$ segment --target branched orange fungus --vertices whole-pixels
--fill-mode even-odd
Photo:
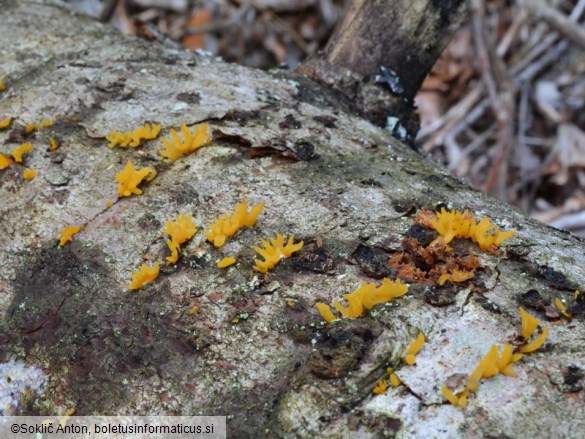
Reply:
[[[32,149],[32,144],[28,143],[24,143],[22,144],[21,144],[13,150],[11,154],[15,161],[19,163],[23,163],[23,154],[26,153],[30,152]]]
[[[2,154],[0,154],[0,170],[2,170],[8,167],[13,163],[13,159]]]
[[[64,245],[68,242],[73,240],[73,236],[81,231],[86,227],[84,226],[68,226],[63,229],[62,230],[60,234],[60,239],[59,246],[63,246]]]
[[[395,375],[392,368],[387,368],[387,372],[389,376],[390,382],[394,387],[398,387],[402,382],[399,378],[399,377]]]
[[[456,210],[448,211],[443,207],[440,212],[435,213],[436,219],[432,221],[432,226],[439,234],[446,245],[455,238],[463,238],[470,239],[478,244],[481,249],[488,252],[495,253],[503,241],[515,235],[515,231],[504,232],[490,223],[489,218],[485,217],[478,223],[475,216],[467,210],[461,212]]]
[[[41,121],[39,124],[31,123],[25,126],[24,130],[24,134],[26,135],[30,134],[35,131],[40,129],[49,127],[53,125],[53,121],[48,119],[46,119]]]
[[[557,297],[554,302],[556,307],[562,314],[563,315],[568,318],[571,318],[572,316],[573,315],[568,312],[567,311],[567,306],[563,303],[561,299]]]
[[[389,366],[386,370],[389,378],[380,380],[377,384],[373,391],[374,394],[378,395],[386,392],[389,382],[393,387],[397,387],[402,383],[400,379],[393,373],[393,369]]]
[[[13,118],[9,117],[1,121],[0,122],[0,130],[2,130],[7,128],[10,126],[12,119]]]
[[[235,208],[235,212],[230,215],[226,214],[217,219],[211,224],[208,225],[208,229],[205,233],[208,241],[212,243],[215,247],[220,247],[224,245],[226,239],[236,233],[241,227],[252,227],[255,223],[264,206],[264,202],[252,207],[248,212],[247,200],[244,198],[240,204]]]
[[[167,257],[167,264],[173,264],[177,262],[179,257],[178,253],[180,250],[180,245],[191,239],[196,234],[196,226],[192,218],[191,214],[186,215],[182,214],[177,217],[173,223],[170,219],[162,230],[163,233],[168,234],[171,238],[166,242],[171,252],[171,256]]]
[[[534,317],[528,313],[520,306],[519,311],[521,315],[521,333],[526,343],[519,347],[519,351],[522,353],[530,353],[535,351],[543,345],[548,335],[548,328],[544,327],[540,335],[537,336],[533,341],[528,343],[528,339],[533,335],[539,325],[539,321]]]
[[[183,155],[190,154],[211,141],[211,137],[207,123],[203,123],[194,127],[194,133],[191,132],[186,125],[182,124],[180,127],[184,140],[181,139],[178,133],[175,129],[170,129],[171,141],[163,137],[162,139],[165,149],[160,151],[161,155],[174,161]]]
[[[523,354],[534,352],[543,345],[548,334],[548,328],[545,327],[540,334],[534,340],[519,347],[518,353],[514,353],[513,346],[507,343],[504,346],[501,353],[496,345],[492,345],[490,350],[471,374],[468,379],[464,391],[456,395],[444,386],[441,390],[446,399],[454,405],[464,406],[467,401],[467,397],[470,392],[476,392],[479,388],[481,379],[486,378],[490,378],[498,374],[502,374],[511,377],[516,377],[516,373],[512,365],[523,358]],[[526,342],[533,334],[536,330],[539,324],[538,320],[524,310],[520,306],[519,311],[521,315],[522,322],[521,333]]]
[[[123,132],[112,130],[105,138],[110,142],[108,146],[113,149],[116,146],[126,147],[130,146],[135,148],[140,146],[143,140],[148,140],[155,139],[158,135],[161,129],[160,124],[151,123],[150,125],[146,124],[131,131]]]
[[[412,343],[408,349],[405,358],[405,362],[409,365],[414,365],[416,361],[416,357],[417,353],[421,350],[425,340],[424,334],[421,332],[419,332],[418,336]]]
[[[159,263],[157,261],[151,268],[146,263],[141,264],[138,270],[133,273],[131,279],[131,283],[128,287],[129,290],[135,290],[140,288],[158,277],[160,269]]]
[[[56,138],[50,137],[49,142],[49,147],[48,151],[54,151],[59,148],[59,143],[54,139]]]
[[[216,263],[218,264],[216,264],[218,268],[225,268],[230,266],[236,263],[236,258],[234,257],[226,257],[221,260]]]
[[[38,171],[33,169],[27,169],[23,172],[23,176],[24,180],[29,181],[35,178],[38,173]]]
[[[343,294],[343,299],[344,297],[349,305],[346,307],[336,300],[332,304],[341,317],[334,315],[329,305],[322,303],[317,303],[316,306],[324,319],[329,323],[342,317],[353,319],[362,316],[365,308],[369,310],[377,304],[391,301],[407,293],[408,287],[400,282],[400,278],[393,282],[384,277],[382,285],[378,287],[374,284],[370,284],[362,282],[359,288],[350,293]]]
[[[265,248],[254,247],[254,250],[262,256],[264,260],[255,259],[255,264],[253,268],[257,271],[264,273],[273,268],[278,262],[281,259],[290,257],[293,253],[299,251],[303,246],[303,241],[294,244],[294,235],[290,236],[286,245],[284,245],[284,238],[282,234],[277,234],[276,238],[271,238],[269,243],[265,240],[260,240],[264,247]]]
[[[444,285],[446,281],[457,282],[463,282],[470,279],[474,277],[474,272],[468,271],[462,271],[456,268],[450,273],[446,273],[441,275],[437,281],[439,285]]]
[[[479,388],[481,379],[493,377],[498,374],[502,374],[511,377],[517,377],[512,365],[522,358],[522,354],[513,354],[513,346],[509,344],[505,344],[501,354],[497,345],[492,345],[490,350],[471,374],[468,379],[464,391],[456,395],[444,385],[441,390],[446,399],[454,405],[462,406],[466,405],[469,393],[476,392]]]
[[[573,316],[572,312],[575,310],[579,313],[580,304],[576,306],[576,304],[570,306],[569,308],[560,298],[556,297],[554,302],[557,308],[561,313],[564,316],[568,318],[572,318]],[[574,294],[574,299],[575,301],[579,300],[581,292],[577,289]]]
[[[115,181],[120,183],[118,187],[118,194],[122,197],[127,197],[133,194],[139,195],[142,194],[142,190],[137,187],[143,180],[150,181],[156,176],[156,170],[150,167],[147,167],[139,169],[135,169],[132,164],[131,160],[129,160],[126,165],[123,171],[118,172],[115,177]]]
[[[536,329],[539,323],[537,319],[530,314],[525,311],[522,307],[518,307],[521,317],[521,334],[524,340],[528,340],[533,333]]]

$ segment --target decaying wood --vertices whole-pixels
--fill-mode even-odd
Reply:
[[[39,170],[36,179],[24,183],[20,164],[0,171],[0,364],[3,413],[54,414],[75,407],[77,414],[226,414],[231,437],[377,437],[380,432],[401,437],[579,437],[585,427],[583,377],[585,366],[582,315],[568,321],[550,306],[556,296],[571,302],[574,290],[585,286],[585,245],[573,236],[544,226],[460,182],[376,126],[345,111],[335,96],[303,76],[258,71],[129,38],[51,2],[0,2],[0,74],[7,87],[0,95],[0,118],[14,116],[12,129],[0,132],[0,152],[7,154],[16,144],[30,140],[34,150],[25,157],[25,166]],[[442,289],[414,284],[407,295],[358,319],[325,324],[315,308],[317,300],[327,303],[356,288],[361,280],[374,282],[393,273],[384,261],[398,250],[419,206],[435,207],[440,202],[491,217],[500,227],[518,232],[497,256],[475,250],[484,267],[472,282]],[[545,346],[516,364],[517,379],[500,375],[483,383],[464,409],[446,403],[439,389],[469,374],[492,345],[518,341],[520,296],[534,289],[548,305],[529,309],[551,331]],[[176,126],[207,121],[214,131],[214,143],[173,163],[161,160],[159,139],[137,149],[109,149],[104,138],[111,129],[126,131],[153,120],[163,125],[163,136]],[[160,277],[137,292],[126,290],[132,272],[144,259],[163,262],[168,253],[161,227],[179,213],[192,213],[199,229],[177,265],[162,268]],[[219,250],[207,243],[201,228],[232,208],[244,197],[251,203],[267,203],[256,227],[240,231]],[[252,271],[255,245],[278,232],[304,240],[304,248],[265,276]],[[114,176],[131,158],[135,165],[156,167],[158,175],[140,195],[118,200]],[[375,397],[371,390],[391,366],[404,384]],[[428,338],[414,366],[404,366],[403,355],[420,330]],[[86,224],[86,229],[61,249],[57,244],[60,229],[70,224]],[[53,118],[55,124],[24,138],[24,125]],[[236,255],[240,264],[224,271],[214,265],[223,255]],[[61,141],[59,150],[47,152],[50,135]],[[436,294],[447,295],[449,300],[434,301]]]
[[[463,20],[467,10],[467,3],[463,0],[442,1],[422,0],[411,1],[401,0],[388,0],[380,1],[352,0],[346,14],[337,27],[323,54],[308,60],[299,70],[315,80],[340,92],[347,100],[352,110],[381,126],[386,126],[388,116],[397,117],[413,136],[418,128],[413,106],[413,100],[427,74]],[[385,77],[381,68],[385,68],[389,75]]]

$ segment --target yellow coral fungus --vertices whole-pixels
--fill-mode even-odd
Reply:
[[[474,272],[468,271],[462,271],[458,269],[454,269],[452,273],[446,273],[441,275],[437,281],[439,285],[444,285],[444,283],[448,281],[455,282],[463,282],[470,279],[474,277]]]
[[[379,288],[374,284],[370,284],[362,282],[359,288],[350,293],[342,295],[348,303],[348,307],[344,307],[339,301],[335,300],[333,306],[339,313],[343,317],[354,319],[362,315],[365,308],[369,310],[377,304],[390,301],[407,293],[408,287],[400,282],[400,278],[393,282],[385,277],[382,284]],[[328,305],[321,303],[317,303],[316,306],[323,318],[329,323],[339,318],[334,315]]]
[[[405,362],[409,365],[414,365],[416,361],[416,357],[417,353],[421,350],[425,340],[424,334],[421,332],[419,332],[418,336],[412,343],[408,349],[405,358]]]
[[[178,261],[179,257],[179,255],[180,245],[174,241],[172,240],[167,240],[167,244],[169,248],[171,251],[171,256],[166,257],[167,263],[167,265],[174,264]]]
[[[520,346],[518,350],[522,353],[530,353],[535,351],[541,347],[544,343],[549,333],[548,328],[544,327],[542,330],[542,333],[531,342]]]
[[[184,123],[180,127],[184,140],[181,139],[178,133],[175,129],[170,129],[171,141],[163,137],[162,139],[165,149],[159,152],[161,156],[168,158],[174,161],[183,155],[190,154],[211,141],[211,137],[207,123],[204,123],[194,126],[193,134]]]
[[[450,403],[457,406],[461,406],[462,407],[466,405],[467,401],[467,400],[466,396],[457,397],[451,390],[449,390],[446,386],[442,386],[441,388],[441,392]]]
[[[235,209],[234,213],[230,215],[224,215],[208,225],[208,229],[205,233],[208,241],[212,243],[215,247],[220,247],[224,245],[226,239],[236,233],[241,227],[252,227],[255,223],[264,206],[264,202],[252,207],[248,212],[247,200],[244,198],[240,204]]]
[[[128,287],[129,290],[135,290],[140,288],[158,277],[160,269],[159,263],[157,261],[151,268],[146,263],[141,264],[138,270],[133,273],[131,279],[131,283]]]
[[[24,127],[24,135],[27,135],[39,129],[49,127],[53,125],[53,121],[48,119],[44,119],[40,123],[36,124],[34,123],[30,123]]]
[[[116,146],[126,147],[130,146],[135,148],[140,146],[143,140],[151,140],[156,138],[161,130],[161,126],[159,124],[151,123],[150,125],[146,124],[131,131],[123,132],[112,130],[105,138],[110,142],[108,146],[113,149]]]
[[[389,376],[390,383],[395,387],[397,387],[401,384],[402,384],[401,380],[395,375],[392,368],[388,367],[386,370]]]
[[[572,314],[568,312],[567,311],[567,306],[557,297],[554,302],[557,308],[565,317],[570,318],[572,317]]]
[[[29,181],[35,178],[38,172],[37,170],[31,169],[27,169],[23,172],[23,176],[24,180]]]
[[[167,264],[172,264],[177,262],[178,258],[178,253],[180,250],[180,245],[191,239],[196,232],[196,226],[190,213],[187,215],[183,214],[177,217],[174,222],[171,220],[167,221],[165,226],[162,230],[162,232],[170,236],[170,240],[166,241],[168,246],[171,251],[172,255],[166,258],[167,260]]]
[[[68,242],[73,240],[73,236],[81,231],[86,227],[84,226],[66,226],[60,233],[60,237],[59,246],[63,246],[64,245]]]
[[[24,135],[26,135],[30,134],[34,131],[37,130],[38,126],[36,124],[32,123],[29,124],[24,127]]]
[[[432,221],[432,226],[439,234],[443,242],[447,245],[453,238],[463,238],[470,239],[478,244],[480,248],[484,251],[495,253],[500,245],[507,239],[515,235],[515,231],[504,232],[490,223],[489,218],[485,217],[478,223],[474,215],[467,210],[461,212],[456,210],[448,211],[443,207],[440,212],[435,213],[436,219]]]
[[[216,263],[218,264],[216,264],[218,268],[225,268],[230,266],[236,263],[236,258],[234,257],[226,257],[221,260]]]
[[[254,247],[254,250],[262,256],[264,260],[255,259],[255,264],[253,268],[257,271],[264,273],[273,268],[277,263],[281,259],[290,257],[295,252],[299,251],[303,246],[303,241],[295,244],[293,243],[294,239],[293,235],[290,236],[286,245],[284,245],[284,238],[282,234],[277,234],[276,238],[271,238],[269,243],[265,240],[260,240],[264,247],[265,248]]]
[[[388,380],[384,379],[380,381],[379,381],[376,386],[373,390],[373,393],[377,395],[380,394],[385,393],[388,387]]]
[[[139,169],[135,169],[132,164],[131,160],[129,160],[126,165],[123,171],[118,172],[115,177],[115,181],[120,183],[118,187],[118,194],[122,197],[127,197],[133,194],[139,195],[142,194],[142,190],[137,187],[143,180],[150,181],[156,176],[156,172],[152,167],[147,167]]]
[[[521,356],[523,355],[513,354],[513,347],[509,344],[505,344],[501,356],[497,346],[493,345],[488,353],[480,362],[478,366],[470,376],[468,381],[467,388],[472,391],[476,391],[479,384],[479,379],[484,378],[490,378],[498,374],[515,377],[516,375],[512,365],[523,357]]]
[[[334,315],[331,310],[330,306],[323,303],[317,303],[316,306],[321,315],[327,323],[330,323],[339,318]]]
[[[2,154],[0,154],[0,170],[4,169],[8,167],[13,163],[13,159]]]
[[[0,81],[0,91],[3,91],[5,89],[5,85],[3,80],[1,78]]]
[[[482,378],[490,378],[498,374],[501,374],[512,377],[517,376],[513,368],[513,364],[521,359],[522,355],[513,353],[513,346],[505,343],[501,355],[498,346],[493,345],[489,351],[470,375],[467,381],[464,391],[457,395],[450,391],[447,387],[443,386],[441,390],[444,396],[454,405],[462,406],[466,405],[469,392],[476,392],[479,388],[480,382]]]
[[[30,152],[32,149],[32,144],[28,143],[24,143],[22,144],[21,144],[13,150],[11,154],[15,161],[19,163],[23,163],[23,154],[26,153]]]
[[[2,130],[7,128],[10,126],[12,119],[13,118],[9,117],[0,122],[0,130]]]
[[[521,315],[521,333],[526,343],[536,330],[540,322],[534,317],[528,313],[521,307],[518,308]],[[542,330],[541,334],[535,338],[532,342],[524,344],[519,347],[519,352],[524,353],[530,353],[535,351],[543,345],[548,335],[548,328],[544,327]]]
[[[539,323],[537,319],[530,314],[525,311],[522,307],[518,307],[521,317],[521,334],[524,340],[528,340],[533,333],[536,329]]]
[[[49,147],[48,151],[53,151],[60,147],[59,146],[59,145],[55,139],[56,138],[50,137],[49,142]]]

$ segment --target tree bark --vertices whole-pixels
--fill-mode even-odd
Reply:
[[[413,139],[418,129],[418,122],[413,104],[414,98],[422,83],[437,59],[463,21],[467,11],[467,2],[463,0],[440,1],[430,0],[390,0],[378,1],[352,0],[344,17],[338,25],[324,52],[304,63],[299,70],[318,82],[340,93],[346,100],[353,111],[380,126],[387,126],[389,117],[397,117]]]
[[[229,437],[440,437],[580,437],[583,430],[583,372],[585,368],[582,313],[570,320],[554,312],[553,299],[560,297],[575,305],[574,290],[585,285],[585,247],[582,240],[534,221],[457,180],[374,124],[347,112],[339,95],[300,75],[254,70],[129,38],[50,1],[19,2],[0,0],[0,75],[7,88],[0,93],[0,121],[14,116],[11,128],[0,132],[0,152],[6,155],[21,142],[34,145],[23,162],[0,171],[0,376],[4,414],[61,414],[74,407],[77,415],[110,414],[228,415]],[[439,287],[411,284],[408,294],[357,319],[326,324],[315,308],[315,302],[331,303],[364,281],[380,284],[382,277],[395,277],[386,260],[401,250],[401,243],[420,207],[433,208],[439,203],[489,216],[500,227],[518,232],[496,256],[472,247],[482,265],[473,282]],[[551,330],[544,347],[516,363],[517,378],[500,375],[483,382],[464,409],[446,403],[439,388],[467,377],[493,344],[518,343],[520,304]],[[105,136],[112,130],[128,131],[147,122],[161,123],[164,137],[181,124],[208,123],[214,131],[213,143],[172,163],[160,158],[161,140],[152,141],[139,148],[108,148]],[[251,204],[267,204],[256,225],[239,231],[219,250],[206,241],[203,229],[217,217],[230,211],[245,196]],[[255,246],[278,233],[304,241],[303,249],[265,275],[254,272]],[[191,213],[199,229],[176,265],[163,265],[168,252],[163,224],[183,213]],[[136,167],[154,166],[159,174],[143,187],[143,195],[118,199],[115,176],[131,158]],[[136,292],[127,289],[133,270],[147,260],[161,262],[161,276]],[[391,366],[403,384],[376,397],[371,391]],[[405,351],[421,330],[427,339],[413,366],[404,364]],[[66,225],[82,225],[86,228],[63,247],[58,246],[59,233]],[[25,125],[53,119],[54,125],[24,136]],[[216,268],[216,261],[230,254],[239,262],[229,269]],[[37,178],[23,182],[24,168],[38,169]],[[47,151],[50,136],[60,141],[57,151]]]

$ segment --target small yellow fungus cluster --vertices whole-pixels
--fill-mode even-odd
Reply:
[[[27,169],[23,172],[23,176],[24,180],[29,181],[35,178],[38,173],[38,171],[34,169]]]
[[[5,85],[3,80],[1,78],[0,81],[0,91],[3,91],[5,89]]]
[[[68,242],[73,240],[73,236],[81,231],[86,227],[84,226],[66,226],[60,233],[60,237],[59,246],[63,246]]]
[[[375,388],[373,389],[373,393],[377,395],[380,394],[385,393],[388,387],[388,384],[390,384],[394,387],[398,387],[402,383],[400,379],[395,375],[392,368],[388,367],[386,370],[389,378],[380,380],[377,384]]]
[[[10,126],[12,119],[13,118],[9,117],[1,121],[0,122],[0,130],[2,130],[7,128]]]
[[[140,146],[143,140],[151,140],[157,137],[161,129],[161,125],[153,123],[149,124],[146,124],[131,131],[123,132],[112,130],[105,138],[110,142],[108,146],[113,149],[116,146],[126,147],[130,146],[135,148]]]
[[[526,343],[519,347],[519,352],[524,353],[530,353],[535,351],[543,345],[548,335],[548,328],[544,327],[540,335],[539,335],[530,342],[527,342],[534,333],[539,325],[539,321],[534,317],[528,313],[520,306],[519,311],[521,315],[521,334]]]
[[[135,169],[132,164],[131,160],[129,160],[126,165],[123,171],[118,172],[115,177],[115,181],[120,183],[118,187],[118,193],[120,197],[127,197],[133,194],[139,195],[142,194],[142,190],[137,187],[144,180],[148,182],[155,178],[156,174],[156,170],[150,167],[147,167],[139,169]]]
[[[157,278],[159,274],[160,268],[159,263],[157,262],[151,267],[144,263],[140,265],[139,269],[132,274],[131,283],[128,287],[129,290],[134,290],[139,289],[146,284]]]
[[[503,347],[501,354],[497,346],[493,344],[487,355],[481,360],[479,364],[469,377],[464,390],[457,395],[444,385],[441,390],[446,399],[453,405],[461,406],[465,406],[467,402],[467,398],[470,392],[476,392],[479,388],[480,382],[482,378],[490,378],[498,374],[502,374],[511,377],[516,377],[516,372],[512,366],[522,358],[524,354],[533,352],[542,346],[548,334],[548,329],[544,327],[542,333],[531,342],[520,346],[517,353],[513,352],[513,346],[507,343]],[[539,321],[520,307],[519,310],[521,317],[521,334],[526,343],[539,326]]]
[[[165,149],[160,151],[160,155],[174,161],[180,157],[194,152],[211,141],[211,136],[209,133],[208,125],[203,123],[194,127],[194,133],[191,132],[186,125],[182,124],[180,127],[184,140],[181,139],[178,133],[175,129],[171,129],[171,141],[163,137],[162,139]]]
[[[489,217],[485,217],[478,223],[474,215],[466,209],[463,213],[455,210],[449,212],[442,208],[440,212],[435,213],[436,219],[432,221],[432,226],[439,234],[442,241],[447,244],[455,238],[463,238],[470,239],[478,244],[481,249],[488,252],[495,253],[503,241],[515,235],[515,231],[504,232],[490,223]]]
[[[248,211],[247,200],[244,198],[240,204],[235,208],[235,212],[230,215],[226,214],[216,220],[211,224],[208,225],[208,229],[205,233],[208,241],[212,243],[215,247],[219,247],[223,246],[227,238],[235,234],[238,230],[244,226],[249,227],[253,226],[264,207],[264,203],[252,207]]]
[[[216,266],[219,268],[225,268],[230,266],[236,263],[236,258],[234,257],[226,257],[221,260],[217,262]]]
[[[19,163],[23,163],[23,154],[26,153],[30,152],[32,149],[32,144],[28,143],[24,143],[22,144],[21,144],[13,150],[11,154],[15,161]]]
[[[385,393],[388,387],[388,380],[386,379],[381,379],[374,388],[373,391],[373,393],[377,395],[380,394]]]
[[[166,225],[162,230],[163,233],[168,234],[171,238],[166,242],[171,252],[171,256],[167,257],[167,265],[176,263],[179,257],[180,245],[191,239],[196,234],[196,226],[192,218],[191,214],[187,215],[183,214],[177,217],[174,222],[171,220],[167,221]]]
[[[400,282],[400,278],[393,282],[384,277],[382,285],[378,287],[374,284],[370,284],[362,282],[359,288],[350,293],[342,295],[348,301],[348,306],[344,307],[339,301],[335,300],[332,304],[342,317],[354,319],[363,315],[364,307],[369,310],[375,305],[381,303],[388,302],[407,293],[408,287]],[[329,305],[317,302],[316,306],[323,318],[329,323],[340,318],[334,315]]]
[[[293,253],[299,251],[303,246],[303,241],[296,244],[293,243],[294,239],[293,235],[290,236],[286,245],[284,245],[284,238],[282,234],[277,234],[276,238],[270,238],[270,243],[262,239],[261,242],[265,248],[254,247],[254,250],[262,256],[264,260],[255,259],[255,264],[253,268],[257,271],[264,273],[273,268],[278,262],[281,259],[290,257]]]
[[[0,170],[2,170],[8,167],[13,163],[13,159],[9,157],[2,154],[0,154]]]
[[[54,139],[56,138],[50,137],[49,142],[49,147],[48,151],[54,151],[59,148],[59,143]]]
[[[450,273],[445,273],[440,276],[437,282],[440,285],[444,285],[446,281],[457,282],[463,282],[470,279],[474,277],[474,272],[470,271],[462,271],[456,268]]]
[[[11,151],[12,158],[9,157],[2,154],[0,154],[0,170],[4,169],[10,166],[15,162],[22,164],[24,162],[23,155],[31,151],[32,149],[32,144],[28,143],[25,143],[18,146]],[[23,171],[23,179],[27,181],[34,179],[39,171],[32,169],[27,169]]]
[[[41,121],[39,124],[31,123],[25,126],[24,130],[24,134],[26,135],[30,134],[34,131],[38,130],[42,128],[46,128],[51,126],[54,124],[52,120],[46,119]]]
[[[563,302],[560,298],[556,297],[554,302],[557,308],[561,313],[564,316],[568,318],[572,318],[572,313],[568,312],[568,308]],[[574,294],[574,298],[576,301],[580,295],[580,291],[577,289]]]
[[[463,407],[467,404],[467,399],[470,392],[477,392],[482,378],[490,378],[498,374],[501,374],[512,377],[517,376],[513,368],[513,364],[522,358],[522,354],[514,354],[512,345],[506,343],[500,355],[499,348],[493,344],[490,350],[471,374],[468,379],[464,390],[457,395],[445,386],[441,388],[442,393],[451,404]]]
[[[425,335],[420,331],[417,337],[408,348],[404,361],[409,365],[414,365],[416,361],[416,356],[421,349],[425,341]]]

